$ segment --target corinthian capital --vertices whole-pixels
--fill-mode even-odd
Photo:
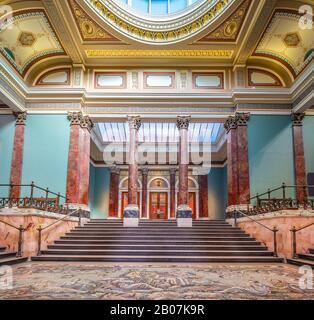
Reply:
[[[249,122],[250,114],[248,113],[236,113],[235,118],[236,118],[237,126],[247,126],[248,120]]]
[[[15,112],[13,113],[16,118],[16,125],[25,125],[26,120],[27,116],[27,112]]]
[[[177,127],[179,130],[182,129],[188,129],[189,127],[190,122],[191,118],[191,116],[178,116],[177,119]]]
[[[71,125],[79,125],[83,128],[87,128],[90,132],[94,125],[92,121],[89,116],[84,116],[82,112],[69,112],[68,114],[68,118],[70,122]]]
[[[293,113],[291,114],[292,124],[294,126],[302,126],[303,118],[304,120],[305,114],[303,113]]]
[[[228,133],[231,129],[235,129],[237,128],[237,124],[236,117],[232,116],[229,116],[226,120],[224,124],[224,127],[227,132]]]
[[[140,129],[141,125],[141,120],[140,116],[128,116],[128,120],[129,126],[131,129],[134,129],[138,131]]]

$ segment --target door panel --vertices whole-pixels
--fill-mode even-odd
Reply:
[[[150,219],[159,219],[164,220],[168,219],[168,196],[167,192],[151,192],[150,195]]]

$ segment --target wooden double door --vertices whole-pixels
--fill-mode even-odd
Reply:
[[[166,192],[150,192],[150,200],[149,213],[149,217],[150,219],[163,220],[167,220],[168,218],[168,193]]]

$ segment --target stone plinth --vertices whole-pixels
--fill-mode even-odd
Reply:
[[[139,223],[139,218],[140,214],[138,205],[130,204],[126,206],[124,210],[124,216],[123,223],[124,227],[138,227]]]

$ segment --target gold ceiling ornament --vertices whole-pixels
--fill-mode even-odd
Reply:
[[[233,54],[234,50],[86,50],[86,55],[89,57],[103,57],[101,58],[110,57],[200,57],[223,58],[231,58]]]
[[[81,36],[84,41],[103,41],[122,42],[113,36],[93,21],[77,2],[73,0],[70,0],[70,6],[77,26],[80,32]]]
[[[245,0],[229,17],[228,19],[212,32],[201,38],[198,42],[221,41],[236,41],[237,38],[240,31],[247,12],[250,5],[250,0]]]
[[[134,23],[135,19],[131,19],[131,16],[126,17],[125,15],[121,16],[112,9],[112,7],[105,3],[107,1],[95,0],[84,0],[88,3],[107,21],[112,25],[128,35],[130,35],[138,39],[149,42],[173,42],[187,37],[192,35],[206,26],[235,0],[218,0],[206,11],[199,15],[199,17],[194,20],[187,20],[182,22],[181,26],[177,27],[178,23],[172,23],[170,27],[163,31],[159,31],[162,27],[161,25],[157,25],[152,24],[146,27],[143,23]]]

